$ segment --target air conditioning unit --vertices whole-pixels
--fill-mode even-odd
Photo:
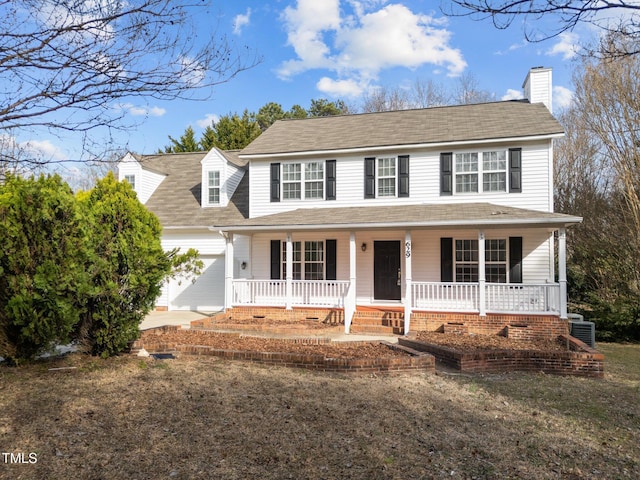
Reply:
[[[592,322],[581,320],[570,320],[570,332],[571,336],[580,340],[592,348],[595,348],[595,324]]]

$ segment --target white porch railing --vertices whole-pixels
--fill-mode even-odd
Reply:
[[[348,292],[349,281],[319,280],[310,281],[302,280],[294,280],[292,283],[291,306],[305,306],[339,308],[344,308],[344,298]],[[263,280],[233,279],[233,305],[238,306],[287,306],[286,280]]]
[[[440,311],[478,311],[478,291],[479,287],[477,283],[453,283],[431,282],[414,282],[412,284],[412,302],[413,308],[420,309]]]
[[[485,288],[485,303],[487,312],[523,313],[560,313],[560,289],[559,284],[508,284],[486,283]],[[413,281],[412,286],[412,305],[414,309],[442,311],[479,312],[479,283],[459,283],[417,282]]]
[[[500,284],[492,283],[486,285],[486,305],[487,311],[494,312],[505,312],[520,313],[524,312],[537,313],[560,313],[560,291],[559,284]]]

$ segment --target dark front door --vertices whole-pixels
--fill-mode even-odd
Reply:
[[[374,299],[397,300],[401,300],[400,269],[400,241],[374,241]]]

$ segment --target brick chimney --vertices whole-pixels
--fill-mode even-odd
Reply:
[[[524,93],[524,97],[532,103],[543,103],[551,113],[553,113],[552,104],[552,69],[543,67],[535,67],[530,69],[524,82],[522,87]]]

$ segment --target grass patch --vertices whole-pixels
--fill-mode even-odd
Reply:
[[[121,357],[103,360],[75,355],[41,364],[12,368],[0,367],[0,435],[3,452],[37,452],[37,464],[0,464],[0,478],[202,479],[291,478],[409,479],[414,478],[541,479],[640,478],[640,345],[597,344],[606,356],[604,380],[539,374],[461,375],[414,374],[397,376],[349,377],[201,357],[183,357],[170,361]],[[48,368],[77,367],[52,371]]]

